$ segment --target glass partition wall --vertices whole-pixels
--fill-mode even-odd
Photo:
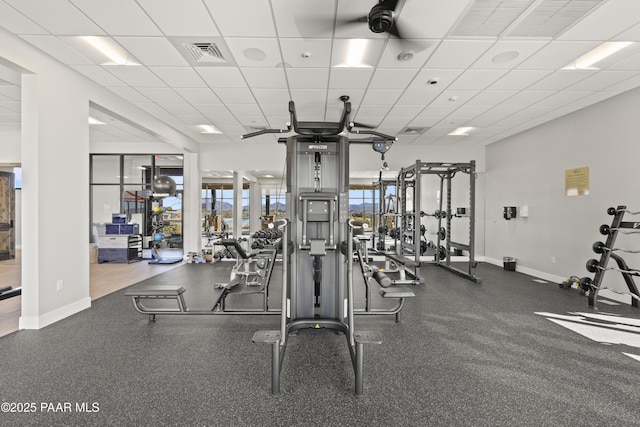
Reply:
[[[112,222],[112,214],[125,214],[129,223],[139,224],[139,232],[145,239],[145,247],[148,248],[148,243],[151,239],[152,183],[155,178],[162,175],[170,176],[176,183],[177,192],[175,196],[166,197],[160,200],[164,211],[163,216],[164,227],[163,232],[168,246],[182,248],[182,227],[183,163],[182,155],[141,154],[91,154],[90,159],[90,202],[91,234],[94,239],[97,232],[95,225],[108,224]]]

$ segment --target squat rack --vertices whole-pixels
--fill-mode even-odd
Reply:
[[[466,163],[423,162],[417,159],[415,163],[400,170],[397,181],[397,198],[398,226],[399,230],[396,234],[395,245],[397,254],[413,257],[418,266],[415,269],[415,275],[419,276],[421,248],[420,229],[421,217],[427,215],[435,216],[438,220],[438,234],[435,258],[435,264],[479,284],[483,280],[474,274],[474,270],[477,265],[475,258],[475,195],[476,165],[474,160]],[[422,175],[437,175],[440,179],[440,198],[438,211],[432,214],[426,214],[420,210],[421,202],[421,181]],[[452,212],[451,200],[452,184],[452,178],[460,172],[469,176],[469,205],[467,212],[462,213]],[[453,217],[467,217],[469,222],[469,237],[467,243],[455,242],[451,240],[451,223]],[[451,263],[451,248],[468,252],[468,262],[466,271],[453,267]],[[412,190],[413,209],[408,210],[408,193]],[[444,229],[444,233],[439,232]]]

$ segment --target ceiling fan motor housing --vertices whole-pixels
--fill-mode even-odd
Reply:
[[[390,9],[381,4],[378,4],[372,8],[368,16],[368,24],[371,31],[375,33],[383,33],[388,31],[392,27],[394,23],[393,18],[393,10]]]

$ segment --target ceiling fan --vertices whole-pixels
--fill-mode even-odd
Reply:
[[[394,36],[399,39],[404,39],[395,18],[396,10],[401,8],[405,0],[379,0],[378,4],[374,5],[367,15],[356,18],[343,21],[338,20],[335,27],[367,23],[370,30],[375,33],[387,33]]]

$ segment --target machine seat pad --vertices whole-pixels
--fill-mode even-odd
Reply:
[[[390,259],[399,264],[409,267],[418,267],[420,263],[409,259],[404,256],[391,252],[384,252],[384,256]]]
[[[133,289],[126,291],[125,296],[135,296],[142,297],[149,296],[164,297],[177,296],[185,292],[185,289],[181,286],[172,286],[167,285],[163,286],[157,286],[141,287]]]
[[[411,289],[400,287],[393,287],[389,288],[381,288],[378,293],[384,298],[410,298],[415,297],[415,293]]]

